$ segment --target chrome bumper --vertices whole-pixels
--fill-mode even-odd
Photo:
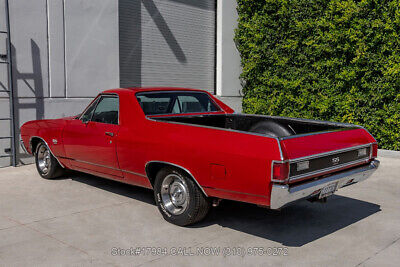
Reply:
[[[379,166],[380,162],[377,160],[373,160],[369,165],[357,168],[337,174],[318,180],[309,182],[295,186],[283,185],[277,184],[273,184],[271,194],[270,209],[278,209],[288,204],[297,200],[313,197],[318,195],[320,190],[331,183],[338,182],[337,189],[355,183],[362,181],[370,177],[376,170]]]

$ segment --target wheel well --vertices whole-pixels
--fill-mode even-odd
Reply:
[[[36,150],[37,145],[42,141],[42,139],[37,137],[33,137],[30,141],[30,145],[32,154],[34,154]]]
[[[154,186],[154,184],[156,177],[157,174],[162,168],[167,167],[176,167],[170,164],[159,162],[151,162],[146,165],[146,174],[152,186]],[[185,171],[182,169],[181,169],[181,170]]]
[[[198,183],[197,181],[189,171],[182,167],[171,163],[163,162],[151,162],[146,165],[145,171],[146,169],[146,174],[152,186],[154,187],[154,184],[157,173],[163,168],[166,167],[170,167],[175,168],[182,171],[188,175],[195,183],[198,186],[205,196],[207,196],[207,195],[203,189]]]

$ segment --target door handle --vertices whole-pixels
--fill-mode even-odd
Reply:
[[[114,133],[110,132],[105,132],[105,135],[113,137],[114,135]]]

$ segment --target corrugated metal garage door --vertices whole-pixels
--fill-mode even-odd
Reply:
[[[120,82],[122,87],[135,86],[174,86],[204,89],[214,93],[215,67],[215,0],[119,0],[119,35],[120,57]]]

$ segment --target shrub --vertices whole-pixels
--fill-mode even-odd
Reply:
[[[241,78],[243,86],[243,110],[247,113],[265,114],[326,120],[352,123],[364,126],[375,136],[381,148],[400,150],[400,0],[325,0],[238,0],[239,23],[236,32],[235,41],[241,55],[242,71]]]

